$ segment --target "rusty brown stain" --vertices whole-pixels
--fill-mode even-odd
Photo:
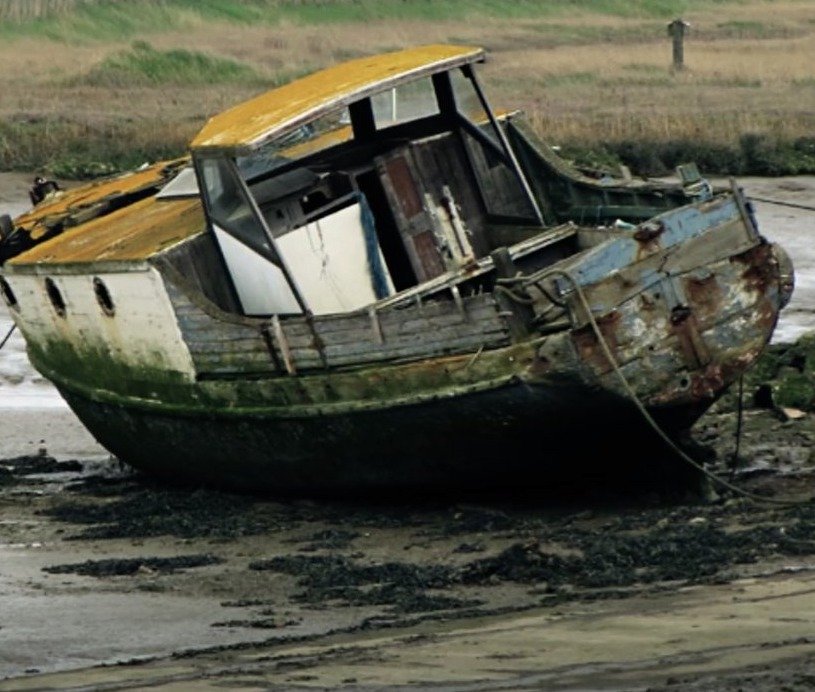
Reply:
[[[638,243],[636,254],[636,261],[640,261],[662,250],[659,238],[665,230],[664,226],[660,221],[643,224],[634,232],[633,237]]]
[[[612,369],[612,365],[608,360],[599,342],[591,324],[573,330],[572,336],[579,358],[584,361],[600,374],[605,373]],[[611,353],[616,356],[619,344],[617,336],[617,332],[622,318],[620,313],[615,310],[600,317],[595,318],[599,330]]]
[[[709,363],[711,359],[710,353],[701,334],[696,317],[689,308],[683,307],[674,309],[671,314],[670,327],[672,333],[676,337],[685,363],[689,369],[696,369]]]
[[[659,221],[646,223],[639,227],[637,231],[634,232],[633,236],[637,241],[642,243],[651,241],[659,236],[664,232],[665,228],[663,223]]]
[[[652,311],[656,309],[657,305],[657,300],[653,296],[646,292],[644,292],[639,295],[640,300],[640,304],[643,310]]]
[[[537,355],[530,361],[528,368],[528,373],[531,377],[536,378],[542,377],[550,373],[552,369],[552,364],[548,357]]]
[[[700,324],[705,324],[715,319],[722,309],[723,291],[715,275],[711,275],[705,278],[695,277],[686,277],[683,283],[684,291],[689,303],[693,306],[694,315]]]
[[[427,280],[445,273],[445,268],[440,257],[435,238],[432,232],[428,230],[413,236],[412,240],[421,264]]]
[[[400,156],[388,161],[386,165],[387,172],[397,196],[405,218],[410,220],[424,209],[418,193],[416,183],[404,158]]]
[[[712,398],[721,391],[726,380],[719,364],[710,364],[702,371],[695,373],[691,376],[690,395],[695,400],[702,400]]]
[[[778,272],[776,259],[773,254],[771,246],[765,243],[757,246],[733,258],[732,262],[746,265],[742,277],[748,288],[760,294],[764,294],[770,284],[778,279]]]

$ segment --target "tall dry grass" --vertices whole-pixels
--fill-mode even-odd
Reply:
[[[132,51],[132,40],[64,41],[66,35],[21,37],[0,44],[0,124],[28,123],[43,136],[15,141],[20,131],[0,130],[0,167],[55,166],[53,150],[108,162],[124,161],[127,146],[118,137],[134,140],[142,153],[174,146],[181,152],[185,141],[209,116],[279,81],[347,58],[420,43],[449,42],[485,45],[491,57],[480,73],[496,107],[521,108],[545,138],[574,150],[601,151],[620,157],[648,142],[654,151],[671,146],[696,155],[700,146],[715,166],[742,166],[776,147],[795,147],[815,133],[815,3],[802,0],[746,0],[736,3],[693,3],[687,18],[692,25],[685,49],[687,69],[675,74],[671,69],[671,49],[663,19],[653,15],[624,16],[585,10],[608,3],[583,3],[581,11],[544,17],[530,15],[531,2],[522,3],[525,14],[466,22],[413,15],[398,19],[309,23],[283,17],[278,23],[213,20],[202,15],[185,15],[185,26],[157,32],[151,20],[128,28],[148,38],[162,69],[168,57],[196,54],[195,84],[186,84],[183,77],[139,79],[139,71],[153,70],[154,64],[120,63],[123,49]],[[245,65],[258,79],[223,79],[225,60]],[[268,5],[293,6],[299,3],[268,0]],[[665,163],[670,156],[662,153],[651,158]],[[98,146],[89,149],[84,140],[95,140]],[[117,67],[116,80],[110,77],[110,67]],[[63,127],[65,121],[86,127]]]
[[[76,10],[80,5],[98,2],[98,0],[0,0],[0,20],[4,21],[19,22],[72,12]]]

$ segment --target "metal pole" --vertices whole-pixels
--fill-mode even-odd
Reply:
[[[254,197],[240,173],[235,162],[232,158],[227,157],[228,165],[233,176],[237,181],[256,219],[260,224],[275,255],[278,261],[278,265],[282,272],[300,308],[306,315],[311,314],[295,283],[284,258],[280,252],[274,237],[265,220]]]
[[[474,71],[467,65],[464,71],[472,83],[482,107],[485,111],[493,128],[496,132],[503,149],[510,161],[514,172],[525,193],[527,198],[533,209],[536,219],[541,226],[545,225],[544,219],[536,199],[504,132],[494,115]]]

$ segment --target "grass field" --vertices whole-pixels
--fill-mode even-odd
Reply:
[[[815,173],[815,3],[810,0],[546,0],[177,0],[0,0],[0,169],[40,170],[63,176],[94,175],[178,153],[209,115],[285,80],[349,57],[428,42],[451,42],[483,45],[491,56],[481,73],[496,107],[521,108],[544,138],[585,163],[625,163],[640,173],[661,173],[690,158],[710,173]],[[680,12],[691,25],[685,48],[686,70],[674,73],[666,24]]]

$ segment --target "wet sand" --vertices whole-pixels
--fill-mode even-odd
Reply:
[[[373,689],[411,687],[457,690],[528,689],[812,689],[815,674],[815,508],[770,506],[739,499],[725,492],[713,503],[683,492],[643,490],[624,497],[594,492],[571,498],[451,498],[433,503],[405,497],[397,504],[353,504],[280,501],[157,485],[118,466],[80,425],[51,388],[25,366],[22,341],[11,340],[0,356],[0,633],[0,689]],[[776,497],[808,498],[813,495],[815,423],[812,414],[791,421],[766,408],[747,411],[742,452],[746,464],[735,480],[741,487]],[[814,327],[812,212],[757,202],[761,230],[787,247],[797,267],[796,292],[782,319],[775,341],[790,341]],[[736,423],[732,410],[721,408],[704,417],[695,430],[699,440],[716,448],[716,470],[725,475]],[[750,193],[815,206],[815,178],[741,181]]]
[[[732,681],[744,690],[808,689],[795,682],[815,673],[815,505],[772,507],[724,494],[714,503],[684,494],[593,495],[549,500],[493,498],[465,501],[356,504],[280,501],[156,485],[107,460],[78,464],[39,456],[2,461],[0,470],[0,690],[55,689],[375,689],[419,686],[437,689],[680,689],[696,680],[702,690]],[[735,478],[740,486],[771,497],[809,498],[813,495],[815,422],[811,416],[782,423],[771,410],[748,411],[742,454],[754,464]],[[727,412],[706,416],[698,436],[715,441],[719,458],[727,459],[734,416]]]

